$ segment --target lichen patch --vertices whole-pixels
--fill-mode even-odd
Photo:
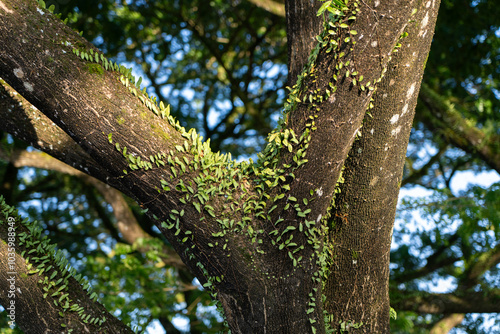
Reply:
[[[407,92],[407,96],[406,94],[407,99],[410,99],[413,94],[414,94],[416,85],[414,82],[409,88]]]
[[[21,68],[15,68],[13,72],[16,77],[22,79],[24,77],[24,73]]]
[[[426,26],[428,25],[429,21],[429,14],[428,11],[422,20],[421,25],[421,29],[418,36],[421,37],[425,37],[425,36],[427,32]]]
[[[401,130],[401,126],[399,126],[391,131],[391,135],[396,136]]]
[[[406,103],[403,108],[402,111],[401,116],[405,115],[408,111],[409,106],[408,103]]]
[[[33,86],[28,82],[23,82],[23,85],[26,90],[31,93],[32,92],[34,91]]]
[[[399,117],[399,114],[395,114],[390,120],[391,125],[392,124],[394,124],[398,121]]]
[[[379,177],[377,176],[376,176],[370,181],[369,185],[372,186],[376,185],[376,184],[378,181]]]
[[[13,13],[13,11],[7,8],[3,2],[1,0],[0,3],[0,9],[8,13],[9,14]]]

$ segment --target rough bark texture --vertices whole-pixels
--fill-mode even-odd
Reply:
[[[0,124],[0,129],[7,132],[40,150],[83,172],[103,180],[108,176],[107,172],[99,165],[66,133],[47,117],[26,100],[2,80],[0,78],[0,116],[2,120]]]
[[[361,138],[354,143],[344,169],[344,182],[340,186],[340,193],[337,197],[330,221],[332,226],[331,237],[335,257],[326,286],[327,303],[326,308],[332,315],[332,325],[352,323],[364,324],[358,331],[365,333],[389,333],[389,296],[388,291],[389,269],[389,257],[393,225],[399,189],[401,185],[405,154],[414,114],[415,107],[426,58],[429,51],[440,1],[413,2],[410,8],[418,10],[409,20],[405,30],[409,35],[400,40],[401,46],[393,56],[388,65],[388,71],[379,85],[374,97],[374,107],[364,121]],[[371,10],[378,23],[391,18],[381,15],[376,1]],[[384,30],[378,30],[370,40],[371,47],[376,48]]]
[[[315,15],[321,5],[320,1],[291,0],[285,2],[286,13],[288,48],[288,86],[293,86],[297,80],[297,78],[303,69],[312,50],[317,42],[315,38],[322,29],[322,17]],[[307,17],[304,21],[303,17]]]
[[[334,256],[326,292],[333,325],[351,320],[366,323],[358,331],[385,333],[388,328],[388,303],[387,286],[388,254],[398,186],[416,96],[437,10],[437,1],[399,0],[349,2],[348,12],[354,13],[356,3],[360,10],[355,20],[344,16],[342,28],[336,21],[338,47],[334,53],[320,47],[312,64],[307,58],[316,42],[312,39],[323,31],[322,18],[316,16],[319,3],[303,0],[287,2],[287,14],[291,78],[297,76],[308,62],[309,69],[296,102],[275,134],[281,139],[259,164],[244,166],[229,162],[189,139],[192,134],[154,115],[126,86],[127,74],[104,70],[101,65],[73,54],[73,46],[82,52],[93,47],[64,26],[48,12],[37,8],[34,1],[0,0],[0,43],[5,46],[0,52],[0,76],[52,121],[55,128],[54,137],[67,133],[89,158],[89,168],[77,165],[78,158],[70,159],[63,146],[57,153],[59,158],[123,191],[141,204],[193,273],[216,294],[224,310],[229,326],[234,333],[323,333],[322,283],[319,276],[324,266],[324,219],[335,195],[337,183],[349,151],[351,160],[346,164],[344,189],[333,216],[335,224],[330,237],[334,245],[326,244]],[[379,84],[400,37],[417,7],[428,11],[415,26],[417,37],[409,37],[410,44],[390,71],[389,79]],[[370,142],[361,140],[351,149],[373,95],[375,85],[385,97],[375,97],[377,106],[373,120],[363,126],[373,130]],[[137,157],[157,163],[150,168],[131,168]],[[25,140],[33,144],[43,127],[35,125]],[[15,121],[28,127],[34,115],[21,114]],[[302,138],[294,144],[283,144],[291,132]],[[361,88],[354,80],[354,71],[365,77]],[[52,137],[46,136],[40,148],[49,150]]]
[[[403,4],[376,1],[362,5],[363,19],[355,21],[362,27],[356,27],[356,31],[370,31],[365,35],[362,56],[371,55],[363,59],[363,64],[368,64],[370,58],[380,59],[380,66],[384,66],[382,59],[388,58],[381,43],[389,40],[387,31],[399,32],[398,38],[404,28],[410,35],[401,40],[402,45],[398,53],[393,55],[386,74],[374,96],[374,107],[364,121],[360,139],[355,142],[345,166],[344,175],[345,181],[340,186],[341,193],[337,198],[330,222],[332,228],[331,239],[334,250],[334,257],[325,293],[327,297],[326,308],[331,315],[331,324],[334,329],[350,323],[365,324],[356,331],[370,333],[383,333],[389,331],[389,303],[388,288],[389,256],[392,228],[407,144],[413,118],[413,112],[426,58],[432,38],[439,2],[405,2],[407,10],[418,9],[417,13],[399,26],[395,26],[394,17],[404,18],[404,14],[398,14],[393,8],[405,8]],[[298,20],[294,15],[305,15],[300,11],[309,6],[307,1],[289,1],[287,5],[290,67],[290,73],[298,73],[305,63],[314,42],[314,30],[322,21],[310,16],[303,26],[289,24]],[[340,102],[339,107],[349,110],[356,98],[351,96],[349,102]],[[295,75],[290,74],[289,85],[293,83]],[[326,173],[335,179],[336,173]]]

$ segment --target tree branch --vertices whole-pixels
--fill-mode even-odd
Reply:
[[[108,332],[133,333],[133,331],[109,313],[104,308],[87,289],[81,286],[87,283],[74,275],[74,270],[67,267],[67,263],[60,252],[57,256],[54,250],[55,246],[49,244],[47,238],[40,238],[41,230],[34,224],[24,222],[0,197],[0,267],[0,302],[6,310],[11,321],[16,323],[24,332],[33,333],[59,332],[72,329],[76,333],[89,333]]]
[[[362,134],[354,143],[351,149],[342,174],[344,180],[339,183],[334,205],[329,220],[332,251],[334,256],[326,286],[329,313],[337,315],[332,322],[332,327],[348,318],[374,326],[364,330],[371,333],[382,333],[389,332],[389,324],[384,320],[389,318],[390,305],[388,293],[390,244],[399,190],[401,184],[406,152],[424,66],[431,44],[439,3],[435,2],[426,8],[424,3],[414,2],[408,5],[407,10],[417,9],[415,13],[407,13],[410,22],[419,22],[419,24],[404,24],[399,31],[398,42],[402,46],[391,51],[385,75],[377,85],[372,104],[373,108],[368,109],[361,130]],[[366,36],[369,48],[377,50],[383,37],[379,34],[383,30],[378,25],[384,22],[381,2],[378,7],[372,8],[365,4],[372,17],[364,19],[375,23],[370,35]],[[335,303],[337,295],[349,296],[349,303]],[[358,313],[358,305],[371,305],[370,312]],[[403,31],[408,35],[402,38]],[[370,321],[373,317],[378,321]]]
[[[500,137],[496,134],[487,135],[484,131],[476,127],[469,122],[462,116],[461,107],[451,103],[444,98],[440,96],[427,85],[423,83],[420,95],[420,99],[425,103],[427,110],[421,114],[423,122],[432,130],[436,130],[443,135],[448,142],[458,147],[471,154],[477,155],[491,167],[500,173],[500,153],[497,148]]]
[[[102,180],[110,175],[60,128],[46,116],[19,94],[4,81],[0,79],[0,116],[3,120],[0,124],[0,128],[17,138],[42,151],[89,175],[93,175]]]
[[[261,8],[262,8],[278,16],[285,17],[286,14],[285,9],[285,4],[278,1],[270,0],[247,0],[250,2]]]
[[[452,314],[448,314],[446,315],[433,326],[430,331],[430,334],[445,334],[449,333],[452,329],[461,323],[465,317],[465,315],[463,314],[454,313]]]
[[[412,296],[402,291],[398,292],[405,296],[403,300],[391,301],[391,305],[399,311],[413,311],[421,313],[439,314],[464,313],[500,313],[500,290],[497,289],[489,291],[487,295],[483,292],[466,291],[458,293],[450,293],[444,294],[419,292],[418,295]]]

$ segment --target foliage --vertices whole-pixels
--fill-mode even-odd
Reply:
[[[136,1],[125,4],[109,0],[105,1],[80,1],[60,7],[64,15],[69,15],[71,27],[84,32],[84,36],[111,57],[117,56],[120,62],[125,61],[136,64],[150,93],[172,105],[172,115],[181,121],[185,128],[195,127],[204,138],[210,138],[214,151],[222,150],[237,155],[250,155],[260,151],[264,142],[263,138],[276,126],[276,114],[283,102],[284,95],[283,88],[286,77],[286,38],[284,20],[246,1],[155,1],[151,3]]]

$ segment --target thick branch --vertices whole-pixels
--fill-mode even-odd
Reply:
[[[455,314],[450,314],[446,315],[434,325],[430,331],[430,334],[445,334],[449,333],[452,329],[461,323],[465,317],[465,315],[463,314],[459,314],[453,313]]]
[[[11,162],[16,168],[25,167],[31,167],[57,171],[66,174],[76,176],[97,189],[104,198],[106,202],[110,204],[113,209],[113,213],[116,219],[118,232],[120,232],[125,242],[133,245],[141,239],[151,239],[152,237],[143,230],[137,221],[123,195],[117,190],[92,177],[77,170],[41,152],[29,152],[22,150],[18,150],[8,153],[0,147],[0,159]],[[180,269],[186,269],[178,255],[170,250],[165,246],[162,253],[162,261],[168,265],[176,267]],[[147,242],[139,244],[137,250],[141,252],[148,252]]]
[[[161,188],[160,179],[167,179],[173,172],[169,170],[156,169],[146,174],[143,168],[133,173],[124,173],[130,166],[130,159],[148,161],[150,157],[173,150],[175,145],[183,144],[182,134],[170,124],[156,116],[118,80],[119,73],[103,70],[104,64],[90,63],[73,54],[73,47],[68,45],[80,45],[88,47],[81,52],[87,52],[93,47],[65,26],[47,11],[37,10],[33,1],[16,2],[15,7],[6,1],[7,10],[11,12],[7,15],[0,10],[0,38],[5,52],[0,53],[0,72],[2,77],[58,126],[49,127],[55,129],[57,135],[61,135],[60,129],[69,134],[73,141],[60,142],[61,153],[55,155],[68,162],[65,156],[68,152],[62,144],[75,143],[86,152],[81,155],[95,162],[96,168],[92,169],[80,168],[85,172],[95,176],[141,202],[146,202],[158,210],[151,210],[151,215],[155,211],[158,218],[168,216],[169,208],[175,207],[178,197],[172,193],[170,203],[158,195],[157,189]],[[44,34],[40,36],[38,28],[33,25],[22,23],[26,20],[34,20],[43,25]],[[37,141],[33,140],[40,134],[34,130],[27,139],[36,145]],[[54,139],[49,135],[45,141],[50,145]],[[32,49],[26,49],[25,42],[28,41]],[[27,124],[26,116],[23,121],[15,124]],[[12,31],[22,31],[22,34],[12,34]],[[78,155],[82,153],[82,149],[75,149]],[[125,157],[124,146],[129,150]],[[44,130],[41,125],[34,128]],[[175,243],[172,232],[170,238]]]
[[[285,17],[285,8],[284,3],[281,3],[277,1],[271,0],[247,0],[249,1],[257,6],[266,10],[276,15],[283,17]]]
[[[427,108],[421,115],[423,121],[431,130],[435,130],[442,134],[447,141],[469,153],[478,155],[482,160],[499,173],[500,173],[500,153],[498,150],[499,135],[495,134],[487,135],[483,130],[476,127],[464,118],[462,115],[460,106],[451,103],[444,98],[440,96],[428,86],[423,83],[420,95],[421,100],[423,101]]]
[[[408,10],[417,9],[416,13],[410,20],[420,24],[402,24],[408,36],[400,39],[401,47],[397,49],[387,67],[388,71],[380,83],[373,97],[373,109],[369,109],[361,130],[362,135],[353,145],[343,171],[344,182],[339,185],[339,193],[336,197],[330,220],[331,231],[330,236],[333,247],[334,259],[330,267],[330,272],[326,286],[327,310],[334,315],[332,327],[348,318],[357,323],[363,322],[363,333],[385,333],[389,331],[389,296],[388,291],[390,247],[397,200],[402,177],[405,156],[425,61],[429,50],[439,5],[438,0],[427,8],[424,3],[404,1]],[[374,17],[375,25],[372,35],[367,36],[369,44],[368,48],[377,49],[381,40],[385,38],[379,33],[387,31],[377,26],[383,22],[382,1],[379,7],[369,8]],[[370,311],[360,310],[359,305],[370,305]],[[338,302],[348,299],[350,303]]]
[[[462,313],[500,313],[500,291],[497,289],[488,293],[471,291],[460,293],[453,293],[443,294],[419,292],[417,296],[410,296],[406,293],[403,300],[391,302],[392,306],[399,311],[413,311],[421,313],[439,314]]]
[[[22,140],[34,147],[43,151],[73,167],[81,171],[103,180],[110,175],[100,166],[68,135],[52,121],[2,80],[0,78],[0,116],[2,120],[0,124],[0,128],[17,138]]]
[[[118,333],[132,333],[134,332],[105,310],[105,308],[95,300],[69,272],[62,257],[55,257],[47,241],[39,236],[40,231],[36,232],[36,227],[21,223],[20,218],[13,212],[8,213],[9,207],[0,199],[0,257],[0,302],[6,310],[11,320],[16,323],[25,333],[58,333],[62,331],[71,329],[75,332],[82,333]]]

